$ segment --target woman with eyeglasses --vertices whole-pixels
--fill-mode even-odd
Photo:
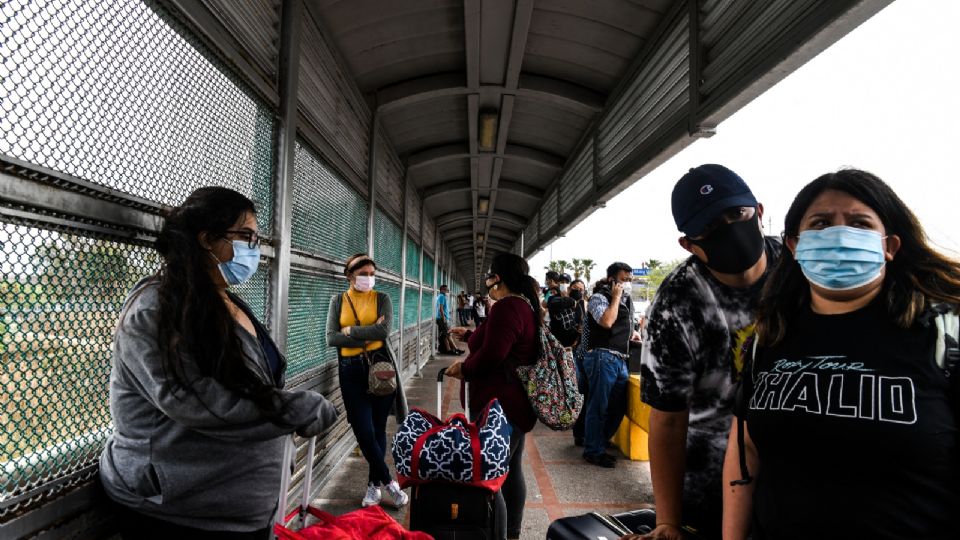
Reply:
[[[131,292],[122,309],[114,340],[113,365],[110,380],[110,408],[115,428],[100,458],[100,478],[109,497],[116,502],[118,522],[123,538],[149,539],[190,538],[269,539],[278,501],[285,436],[295,432],[302,436],[317,435],[336,420],[336,410],[322,395],[308,390],[283,390],[286,360],[249,306],[228,289],[248,281],[257,271],[260,255],[254,203],[239,193],[219,186],[198,189],[169,213],[155,244],[163,260],[159,273],[141,280]]]
[[[396,407],[398,421],[405,415],[406,406],[398,374],[394,371],[395,389],[387,393],[370,388],[370,369],[379,362],[394,363],[394,357],[387,343],[392,327],[392,302],[388,295],[374,290],[376,280],[375,275],[377,267],[373,259],[365,254],[357,254],[347,259],[343,271],[349,282],[348,291],[331,297],[326,326],[326,339],[328,346],[337,347],[340,387],[348,419],[361,451],[369,466],[368,481],[361,505],[365,507],[380,504],[382,496],[382,489],[386,491],[394,507],[399,508],[407,504],[408,496],[392,477],[385,460],[387,448],[386,421],[392,407]]]
[[[785,248],[763,290],[758,312],[755,350],[751,366],[742,373],[741,391],[724,462],[723,530],[725,539],[809,538],[960,539],[960,456],[957,439],[958,371],[945,372],[938,344],[937,315],[960,306],[960,264],[932,249],[915,215],[885,182],[861,170],[843,170],[819,177],[801,190],[785,216]]]

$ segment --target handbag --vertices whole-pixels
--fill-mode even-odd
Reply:
[[[397,374],[395,364],[386,350],[386,343],[383,349],[368,352],[364,343],[362,355],[368,367],[368,393],[378,396],[385,396],[394,393],[397,389]],[[358,313],[348,294],[344,293],[344,297],[348,302],[356,321],[356,326],[362,326]]]
[[[442,481],[466,484],[497,492],[505,480],[509,469],[511,428],[500,403],[495,399],[489,402],[475,422],[470,422],[464,414],[458,413],[443,421],[428,412],[414,407],[400,425],[393,441],[393,452],[399,484],[402,488],[431,481]]]
[[[282,523],[275,523],[274,528],[274,535],[281,540],[432,540],[431,536],[425,533],[406,530],[379,506],[375,505],[346,513],[340,516],[335,516],[311,506],[306,507],[306,512],[320,521],[295,531],[287,526],[290,520],[299,513],[299,508],[286,515]]]

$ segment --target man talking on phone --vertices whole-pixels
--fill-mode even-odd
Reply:
[[[582,361],[588,384],[588,400],[581,414],[585,414],[584,445],[583,457],[589,463],[608,468],[615,468],[615,456],[606,453],[606,443],[618,429],[626,412],[628,380],[629,376],[627,364],[630,346],[639,346],[640,336],[633,326],[634,309],[630,294],[632,271],[630,266],[621,262],[616,262],[607,267],[606,278],[597,283],[588,305],[589,338],[586,345],[587,351]]]

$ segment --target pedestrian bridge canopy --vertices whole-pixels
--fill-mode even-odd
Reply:
[[[226,185],[254,199],[265,245],[258,275],[238,291],[268,325],[289,361],[288,383],[319,390],[340,405],[333,351],[323,341],[328,298],[346,287],[340,268],[350,254],[367,251],[379,261],[381,289],[393,298],[395,335],[405,378],[415,373],[431,353],[435,290],[446,282],[454,293],[479,288],[493,254],[506,250],[529,257],[698,137],[710,136],[724,119],[888,4],[887,0],[120,0],[8,0],[0,4],[0,451],[0,537],[19,538],[50,530],[60,535],[94,536],[110,530],[109,515],[92,484],[99,454],[111,428],[107,393],[113,329],[128,288],[161,264],[151,245],[167,211],[200,185]],[[319,462],[312,472],[296,469],[293,488],[309,473],[318,487],[354,443],[344,418],[318,441]]]

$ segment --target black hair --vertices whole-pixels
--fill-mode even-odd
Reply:
[[[836,190],[846,193],[874,210],[883,224],[887,235],[897,235],[901,241],[901,246],[894,259],[886,264],[886,274],[882,291],[887,312],[899,327],[909,328],[932,301],[960,304],[960,265],[932,248],[916,216],[886,183],[871,173],[855,169],[846,169],[822,175],[804,187],[795,198],[785,217],[784,235],[788,238],[798,236],[802,218],[815,199],[826,190]],[[783,250],[764,287],[758,310],[758,331],[760,343],[767,346],[777,344],[785,336],[788,323],[810,302],[810,286],[788,248]]]
[[[546,281],[547,280],[554,281],[558,280],[560,276],[559,272],[555,271],[548,271],[545,276]]]
[[[570,287],[571,286],[577,283],[583,284],[586,289],[586,287],[585,283],[583,280],[579,279],[575,279],[570,283]]]
[[[607,278],[612,278],[616,277],[618,273],[625,271],[626,272],[632,272],[632,268],[628,264],[621,262],[615,262],[606,268],[606,274]]]
[[[373,265],[376,270],[377,266],[374,260],[365,253],[357,253],[348,258],[345,262],[344,267],[344,275],[348,276],[360,268],[367,265]]]
[[[500,252],[493,257],[489,273],[499,276],[501,282],[505,284],[510,290],[525,297],[533,309],[535,324],[542,324],[543,322],[538,291],[539,285],[536,280],[529,275],[529,266],[526,260],[515,254],[504,252]]]
[[[202,375],[213,378],[227,388],[251,399],[264,412],[279,413],[279,394],[273,385],[263,380],[250,369],[237,332],[237,324],[229,312],[210,273],[211,264],[215,264],[211,251],[200,243],[200,237],[204,232],[208,241],[222,238],[246,213],[255,214],[255,207],[252,201],[238,192],[223,187],[202,187],[191,193],[183,203],[169,212],[155,243],[155,247],[164,260],[158,275],[159,318],[158,339],[163,370],[186,390],[193,392],[192,382],[187,380],[184,362],[193,362]]]

